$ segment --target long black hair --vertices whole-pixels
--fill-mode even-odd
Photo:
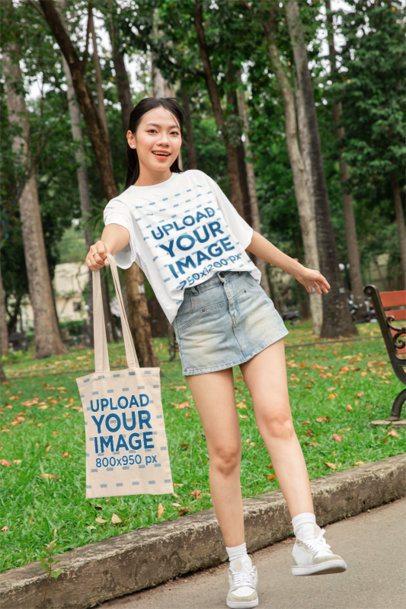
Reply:
[[[138,125],[143,115],[147,112],[158,107],[163,107],[174,115],[178,120],[182,137],[183,137],[183,110],[174,97],[148,97],[142,99],[132,110],[130,116],[128,129],[135,133]],[[137,151],[129,146],[127,141],[127,164],[128,162],[126,182],[125,188],[127,188],[135,183],[139,176],[140,170]],[[177,157],[170,168],[171,172],[181,173],[179,166]]]

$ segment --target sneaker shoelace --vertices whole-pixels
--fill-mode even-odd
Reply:
[[[324,537],[325,529],[321,528],[319,532],[314,539],[299,540],[307,547],[308,547],[313,554],[316,555],[320,552],[327,553],[331,553],[331,547],[326,541]]]
[[[250,567],[245,567],[240,571],[236,571],[230,568],[230,572],[232,576],[232,589],[234,590],[240,587],[247,586],[251,587],[251,588],[255,589],[255,566],[253,565]]]

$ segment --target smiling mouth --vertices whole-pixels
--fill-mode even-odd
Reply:
[[[160,153],[152,151],[154,152],[152,152],[155,156],[166,157],[170,156],[170,153],[162,153],[164,152]]]

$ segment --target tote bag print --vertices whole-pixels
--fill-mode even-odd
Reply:
[[[76,379],[84,413],[86,442],[86,498],[126,495],[174,493],[162,405],[159,367],[140,367],[127,320],[115,260],[109,253],[108,258],[120,311],[122,331],[128,369],[110,371],[99,270],[92,271],[94,319],[94,350],[95,372]]]

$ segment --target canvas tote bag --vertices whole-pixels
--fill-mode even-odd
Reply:
[[[84,414],[86,442],[86,498],[141,494],[153,494],[174,493],[161,398],[160,367],[140,367],[133,342],[124,306],[116,263],[112,255],[107,254],[120,312],[122,331],[128,368],[110,371],[99,269],[92,272],[93,298],[94,359],[96,372],[76,378]]]

